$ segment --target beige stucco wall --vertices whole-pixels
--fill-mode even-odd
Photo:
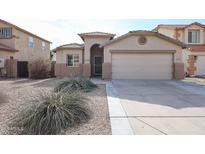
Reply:
[[[56,63],[60,63],[63,64],[61,63],[66,64],[67,62],[66,63],[67,58],[66,60],[68,54],[79,54],[79,63],[82,64],[83,63],[82,58],[82,54],[83,50],[81,49],[65,49],[63,50],[58,50],[56,53]]]
[[[107,63],[111,63],[111,50],[139,50],[143,51],[150,50],[175,50],[176,52],[174,55],[174,62],[177,63],[183,63],[182,52],[182,51],[181,47],[167,41],[162,39],[155,36],[146,36],[147,40],[147,43],[144,45],[140,45],[138,42],[138,40],[139,36],[129,36],[129,37],[104,47],[104,62]]]
[[[13,56],[14,58],[15,53],[13,52],[4,51],[0,50],[0,58],[9,59],[10,59],[10,56]]]
[[[175,34],[175,29],[173,28],[162,28],[164,27],[158,29],[159,34],[160,33],[175,39],[175,36],[174,38]]]
[[[160,27],[158,30],[158,32],[169,37],[176,39],[177,38],[179,41],[184,42],[185,42],[184,38],[185,40],[184,30],[177,30],[178,36],[176,37],[176,32],[175,27],[166,28],[164,27]]]
[[[188,44],[188,31],[191,29],[199,29],[200,31],[200,43],[198,44],[202,44],[205,43],[205,39],[204,36],[205,36],[204,32],[204,28],[201,27],[196,25],[192,25],[192,26],[187,27],[184,31],[185,38],[184,43]],[[195,42],[194,44],[196,44]]]
[[[30,61],[39,58],[49,59],[50,57],[50,43],[49,43],[45,41],[44,40],[45,44],[45,49],[42,49],[41,46],[41,42],[44,41],[36,37],[32,36],[34,41],[34,48],[29,48],[28,43],[28,39],[30,35],[27,33],[21,31],[13,27],[12,28],[12,34],[15,36],[11,39],[0,39],[0,43],[2,43],[9,46],[14,48],[20,51],[18,52],[16,52],[14,56],[14,58],[19,60],[20,61]],[[1,22],[0,23],[0,27],[10,27],[10,26],[5,24]]]
[[[2,43],[9,46],[14,48],[15,46],[15,38],[11,38],[13,39],[0,39],[0,43]],[[0,23],[0,28],[3,27],[11,27],[1,22]]]
[[[16,53],[15,57],[20,61],[29,61],[34,60],[40,58],[49,59],[50,53],[50,45],[49,43],[44,41],[45,43],[45,49],[43,49],[41,48],[41,44],[43,40],[41,40],[35,37],[31,36],[32,37],[33,37],[34,44],[34,48],[30,48],[28,45],[28,40],[30,35],[26,33],[20,31],[16,29],[14,29],[12,33],[18,37],[15,39],[15,49],[19,50],[20,51]]]
[[[184,29],[180,30],[178,30],[178,32],[180,35],[178,37],[179,40],[184,43],[188,44],[188,31],[194,29],[199,29],[200,31],[200,43],[198,44],[204,44],[205,42],[205,32],[204,28],[201,27],[196,25],[192,25]],[[159,27],[158,32],[165,35],[176,39],[175,34],[175,27]]]
[[[189,51],[191,50],[186,49],[183,49],[182,51],[183,55],[184,69],[185,72],[188,72],[188,66],[189,68],[188,59],[191,52]]]
[[[109,41],[110,38],[108,37],[84,37],[85,47],[85,53],[84,51],[85,57],[84,55],[85,59],[84,58],[85,62],[86,63],[90,63],[90,48],[95,44],[101,44],[106,42]]]

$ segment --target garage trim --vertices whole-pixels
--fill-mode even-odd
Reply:
[[[140,54],[145,53],[145,54],[148,53],[174,53],[172,54],[176,53],[176,50],[110,50],[111,53],[135,53],[133,54],[140,53]]]
[[[175,75],[174,59],[174,53],[177,51],[173,50],[110,50],[111,54],[112,52],[111,57],[112,60],[113,58],[113,53],[118,54],[118,53],[121,54],[121,53],[124,54],[124,53],[129,54],[139,54],[137,53],[142,54],[160,54],[158,53],[163,54],[171,54],[172,58],[172,79],[174,79]],[[111,69],[111,78],[113,78],[113,70]],[[111,67],[112,69],[113,63],[113,61],[111,61]],[[128,52],[129,51],[131,52]]]

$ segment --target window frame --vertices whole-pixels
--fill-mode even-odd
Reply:
[[[188,32],[188,43],[191,44],[200,44],[200,30],[198,29],[189,29]],[[189,37],[190,36],[190,32],[191,34],[191,41]],[[195,32],[195,36],[194,34]],[[197,34],[199,35],[196,35]]]
[[[12,27],[0,27],[0,34],[2,33],[4,35],[0,35],[0,40],[1,39],[11,39],[12,37]]]
[[[46,43],[43,41],[41,41],[41,49],[44,50],[45,50],[46,46]],[[44,45],[43,46],[43,44],[44,44]]]
[[[67,54],[66,57],[66,66],[71,67],[79,67],[80,62],[80,58],[79,54]],[[72,61],[72,65],[71,66],[68,62],[68,57],[71,56],[72,56],[72,60],[70,61]]]
[[[29,48],[34,48],[34,38],[31,36],[29,36],[28,39],[28,44]],[[32,43],[31,41],[32,39]]]

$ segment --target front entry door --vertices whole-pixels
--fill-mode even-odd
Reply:
[[[99,76],[103,75],[102,74],[102,65],[103,57],[101,56],[95,56],[94,59],[94,75]]]

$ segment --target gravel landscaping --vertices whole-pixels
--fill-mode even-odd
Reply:
[[[7,102],[0,104],[0,134],[19,134],[19,130],[10,127],[12,120],[23,110],[32,105],[30,100],[44,90],[51,91],[56,86],[60,79],[50,79],[38,80],[20,79],[17,80],[0,80],[0,92],[4,92],[9,98]],[[84,93],[88,100],[87,102],[92,112],[92,116],[90,120],[86,123],[76,127],[70,129],[66,131],[66,134],[83,135],[107,135],[111,134],[111,129],[108,110],[105,85],[98,85],[97,89],[89,93]]]

